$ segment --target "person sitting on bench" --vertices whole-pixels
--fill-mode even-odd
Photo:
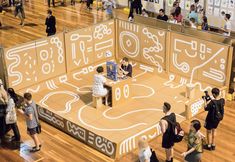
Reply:
[[[122,63],[120,67],[119,68],[119,69],[124,76],[132,77],[132,66],[133,65],[129,64],[129,59],[125,57],[122,59]]]
[[[104,89],[104,84],[106,81],[106,79],[102,74],[104,70],[102,66],[98,66],[100,67],[97,67],[96,72],[97,70],[97,74],[94,75],[93,93],[94,96],[100,96],[105,97],[105,105],[108,105],[108,91],[105,87]]]

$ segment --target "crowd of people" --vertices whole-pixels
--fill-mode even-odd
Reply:
[[[206,130],[206,137],[201,131],[201,122],[196,119],[192,120],[189,129],[186,139],[187,139],[187,146],[186,151],[181,154],[185,162],[201,162],[202,159],[203,149],[205,149],[213,152],[216,148],[216,131],[219,124],[223,118],[224,114],[224,110],[225,100],[222,98],[220,98],[220,90],[217,88],[213,88],[211,91],[212,95],[212,99],[211,96],[203,97],[204,101],[204,107],[205,111],[208,111],[205,121],[204,127]],[[182,141],[184,136],[184,132],[176,120],[176,115],[171,110],[171,106],[169,103],[165,102],[163,106],[164,117],[160,120],[160,124],[162,135],[163,133],[162,140],[162,146],[165,150],[166,158],[166,162],[173,162],[174,154],[174,144]],[[154,160],[156,155],[154,151],[149,147],[146,137],[141,137],[138,144],[139,150],[139,158],[140,162],[156,162],[159,160]]]
[[[6,92],[2,80],[0,80],[0,133],[0,145],[4,143],[4,141],[10,142],[13,143],[16,148],[19,148],[20,146],[21,141],[21,137],[19,129],[17,123],[17,118],[16,107],[19,112],[20,113],[24,115],[26,123],[27,128],[27,132],[33,140],[35,145],[30,150],[30,152],[35,152],[40,151],[41,147],[42,146],[39,138],[38,135],[41,131],[40,123],[39,121],[37,108],[35,103],[32,99],[32,95],[29,93],[25,93],[23,97],[24,99],[21,103],[13,88],[8,88]],[[14,135],[10,138],[10,140],[5,138],[6,134],[11,130],[12,130]]]
[[[206,136],[203,135],[200,130],[201,128],[201,124],[199,120],[192,120],[187,137],[188,142],[186,151],[181,154],[186,162],[200,162],[202,157],[203,149],[206,149],[211,151],[215,150],[216,146],[215,137],[217,128],[224,115],[224,110],[225,100],[222,98],[220,98],[220,90],[217,88],[213,88],[211,91],[211,96],[207,93],[202,97],[204,101],[204,108],[208,113],[205,122]],[[177,122],[175,113],[172,112],[171,104],[164,101],[163,108],[164,117],[162,117],[159,124],[161,128],[162,135],[162,146],[165,150],[166,156],[166,162],[173,162],[174,152],[173,148],[175,143],[180,143],[183,139],[185,134],[179,123]],[[98,72],[94,76],[93,95],[97,96],[101,96],[105,97],[105,105],[108,105],[109,90],[104,87],[105,81],[106,83],[106,78],[102,75],[103,71],[103,67],[99,66],[96,70]],[[151,160],[151,162],[156,162],[157,160],[155,152],[150,148],[145,137],[141,138],[138,143],[139,149],[139,158],[140,162],[150,162],[151,158],[156,160]],[[132,77],[132,66],[129,62],[128,58],[124,57],[121,62],[121,64],[119,67],[118,74],[123,76]]]
[[[180,24],[180,25],[188,21],[191,27],[191,28],[198,29],[198,28],[206,31],[209,30],[209,26],[205,11],[202,6],[199,2],[199,0],[194,0],[194,3],[190,6],[190,10],[186,16],[184,18],[181,12],[180,2],[177,0],[173,3],[173,5],[169,15],[167,15],[166,16],[164,8],[159,10],[156,19],[160,20],[175,24]],[[149,16],[147,11],[144,8],[142,11],[142,6],[141,1],[137,0],[132,0],[131,2],[129,15],[128,17],[129,21],[133,21],[134,19],[134,10],[136,10],[136,14],[143,15],[141,16],[147,17]],[[229,14],[222,13],[220,14],[224,15],[225,25],[221,26],[220,30],[222,31],[224,36],[230,36],[232,27],[230,19],[231,15]]]

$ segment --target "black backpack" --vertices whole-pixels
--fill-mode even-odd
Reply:
[[[220,105],[219,105],[212,100],[211,101],[213,104],[214,111],[212,112],[214,112],[213,116],[213,120],[215,121],[219,121],[223,120],[223,114],[221,112],[222,107],[221,100],[220,101]]]
[[[177,143],[182,141],[184,137],[184,132],[180,125],[180,123],[176,122],[175,123],[166,118],[163,119],[165,120],[172,125],[172,132],[174,132],[174,142]]]

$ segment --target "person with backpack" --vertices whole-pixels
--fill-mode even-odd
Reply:
[[[19,112],[23,114],[25,116],[27,128],[27,132],[31,137],[33,139],[35,146],[29,151],[31,152],[35,152],[40,151],[41,147],[41,143],[37,134],[39,134],[41,128],[39,128],[40,126],[38,116],[38,114],[35,102],[32,99],[32,95],[29,93],[24,93],[24,97],[25,107],[24,109],[19,109]]]
[[[212,96],[215,98],[208,101],[206,101],[205,97],[204,100],[205,105],[204,107],[205,111],[209,111],[208,112],[205,122],[205,127],[207,131],[207,144],[205,147],[205,149],[210,150],[210,151],[215,150],[216,145],[215,144],[215,140],[216,130],[220,122],[223,118],[224,114],[224,109],[225,101],[224,99],[219,97],[220,91],[218,88],[214,88],[211,90]]]
[[[17,123],[17,116],[15,108],[17,103],[18,103],[18,98],[13,88],[8,88],[7,93],[8,91],[8,102],[6,112],[6,123],[13,131],[14,135],[11,140],[11,141],[16,142],[20,142],[20,134]]]
[[[205,137],[205,136],[200,132],[201,124],[199,120],[193,120],[192,122],[191,120],[190,130],[188,136],[188,147],[187,151],[181,154],[184,158],[186,162],[200,162],[201,160],[203,150],[203,146],[202,142]]]
[[[161,130],[163,134],[162,141],[162,148],[166,149],[165,150],[166,156],[166,162],[173,162],[173,154],[174,138],[175,134],[174,129],[175,131],[173,123],[176,123],[176,118],[175,113],[170,112],[171,106],[169,103],[165,102],[164,101],[163,107],[163,111],[165,114],[165,116],[160,120],[160,124]]]

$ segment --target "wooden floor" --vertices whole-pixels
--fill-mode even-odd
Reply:
[[[32,144],[30,137],[26,133],[26,129],[23,117],[20,114],[18,123],[22,137],[23,144],[22,142],[20,150],[12,150],[8,145],[0,146],[0,162],[10,162],[33,161],[54,162],[52,161],[83,162],[104,162],[113,160],[83,144],[75,139],[51,126],[43,122],[42,123],[43,131],[40,136],[43,146],[40,152],[32,154],[28,152],[28,150]],[[47,13],[46,14],[47,7],[42,0],[31,0],[30,2],[26,2],[25,8],[26,18],[24,27],[21,28],[19,19],[14,17],[14,8],[8,8],[6,15],[3,16],[3,26],[0,30],[0,46],[9,47],[22,43],[32,41],[46,36],[44,23]],[[202,162],[233,162],[235,158],[235,126],[233,123],[235,116],[235,102],[231,103],[227,103],[227,106],[225,110],[225,117],[218,130],[217,143],[217,150],[213,152],[204,151]],[[105,20],[105,14],[100,11],[93,10],[90,12],[84,9],[86,8],[85,4],[76,4],[76,7],[72,6],[52,8],[53,12],[57,19],[57,32],[61,32],[64,30],[70,30],[91,25],[91,24]],[[164,160],[164,151],[161,147],[161,137],[159,137],[150,142],[151,147],[155,149],[161,160]],[[137,162],[137,150],[116,161],[121,162]],[[183,161],[179,154],[186,150],[186,141],[176,145],[175,150],[176,157],[179,161]],[[201,121],[203,125],[206,113],[195,116]],[[187,130],[189,126],[189,120],[182,123],[184,130]],[[201,129],[205,134],[205,128]]]
[[[108,162],[113,160],[94,150],[89,147],[66,134],[43,122],[42,123],[43,132],[40,136],[43,145],[41,151],[33,154],[28,152],[31,144],[32,147],[32,142],[29,137],[26,133],[25,123],[23,118],[20,114],[18,123],[22,137],[22,142],[20,150],[12,150],[6,146],[0,147],[0,162],[10,162],[33,161],[41,161],[45,162],[49,161],[51,162],[55,161],[80,162]],[[225,110],[225,115],[224,119],[220,125],[218,129],[217,138],[217,150],[212,152],[206,151],[203,154],[203,162],[233,162],[235,158],[235,125],[231,123],[233,122],[235,117],[235,102],[227,102]],[[164,151],[161,147],[161,137],[159,137],[150,142],[151,147],[155,149],[162,162],[164,161]],[[136,162],[138,158],[137,155],[137,150],[131,153],[130,153],[118,160],[115,161],[119,162]],[[184,152],[186,148],[186,141],[176,144],[175,151],[175,155],[177,160],[182,161],[182,158],[180,157],[180,153]],[[206,114],[205,112],[196,116],[196,118],[200,120],[203,125]],[[189,124],[189,120],[182,123],[184,130],[188,130]],[[201,131],[205,133],[205,129],[203,127]]]
[[[14,7],[10,7],[6,9],[6,15],[1,15],[3,20],[3,27],[0,28],[0,46],[6,47],[11,47],[20,43],[30,42],[30,41],[38,39],[46,36],[45,27],[45,20],[47,15],[47,11],[48,7],[44,4],[44,0],[31,0],[25,3],[24,7],[26,16],[25,22],[25,26],[23,28],[20,24],[20,20],[14,16]],[[78,3],[74,6],[69,5],[70,1],[67,1],[67,7],[59,6],[52,8],[53,14],[56,18],[57,28],[57,33],[61,32],[64,30],[70,30],[85,27],[96,23],[105,20],[105,12],[94,10],[90,11],[86,10],[86,3]]]

